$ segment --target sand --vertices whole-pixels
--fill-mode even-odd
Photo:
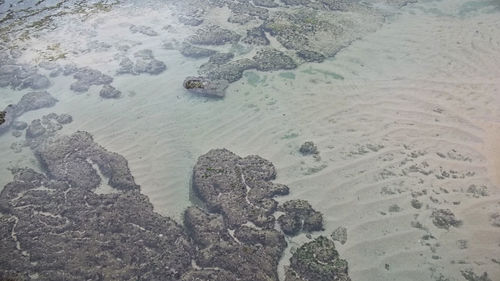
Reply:
[[[119,38],[113,35],[134,19],[160,27],[169,24],[163,10],[150,11],[148,18],[113,11],[115,17],[97,19],[93,22],[108,31],[98,33],[97,39],[109,37],[117,42],[129,39],[144,42],[133,49],[152,48],[156,57],[167,64],[167,71],[158,76],[116,76],[113,85],[124,91],[124,98],[116,100],[101,100],[96,86],[83,96],[71,93],[67,79],[58,78],[49,91],[60,100],[56,107],[27,114],[20,119],[27,121],[49,112],[70,113],[75,121],[64,128],[64,132],[89,131],[101,145],[124,156],[144,194],[148,195],[158,212],[178,219],[189,204],[191,170],[198,156],[213,148],[227,148],[239,155],[258,154],[274,163],[278,170],[278,181],[290,186],[291,194],[281,200],[306,199],[325,216],[326,223],[323,235],[328,235],[340,226],[347,227],[348,238],[345,244],[336,243],[341,255],[348,261],[352,280],[464,280],[460,270],[472,269],[477,273],[487,272],[492,280],[500,280],[500,265],[491,260],[500,257],[500,228],[491,224],[490,215],[500,212],[500,31],[500,11],[489,7],[473,10],[474,2],[450,1],[426,1],[404,7],[378,30],[356,41],[322,64],[305,64],[293,71],[268,73],[247,72],[244,78],[230,86],[225,100],[216,101],[190,95],[183,90],[181,80],[195,72],[201,60],[184,59],[177,51],[158,48],[161,43],[182,35],[182,29],[172,32],[169,38],[145,38],[141,41],[136,35],[125,34]],[[34,159],[27,149],[16,155],[9,147],[14,137],[2,136],[1,159],[13,159],[1,166],[33,165]],[[463,224],[448,230],[437,228],[430,217],[433,209],[450,209]],[[112,75],[114,61],[106,52],[78,59]],[[299,155],[298,149],[304,141],[313,141],[319,148],[320,160]],[[282,263],[286,265],[291,250],[309,238],[300,235],[292,240]],[[471,186],[487,189],[487,196],[472,193]],[[423,205],[419,210],[411,205],[411,199],[418,199]],[[11,180],[2,168],[1,185]]]

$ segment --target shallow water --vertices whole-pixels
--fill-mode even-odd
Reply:
[[[258,155],[272,162],[277,170],[276,182],[289,186],[290,195],[274,198],[280,202],[302,198],[323,214],[324,230],[284,236],[288,244],[277,266],[278,278],[283,281],[290,257],[302,244],[321,235],[329,237],[339,227],[347,228],[347,242],[334,244],[342,258],[348,262],[350,279],[358,280],[500,280],[500,150],[500,8],[498,1],[482,0],[400,1],[396,0],[346,1],[322,1],[339,6],[285,5],[286,1],[275,1],[278,7],[266,8],[267,20],[252,14],[253,19],[243,24],[229,22],[228,18],[239,13],[230,5],[239,1],[171,1],[0,1],[1,66],[26,64],[34,67],[51,82],[44,89],[58,100],[55,105],[25,112],[15,119],[29,123],[50,113],[70,114],[73,120],[49,137],[54,138],[80,131],[90,132],[97,144],[124,157],[136,182],[154,207],[154,212],[182,223],[184,210],[199,201],[192,189],[193,168],[200,156],[215,148],[225,148],[240,156]],[[186,77],[208,75],[199,68],[210,60],[208,56],[195,58],[182,55],[183,43],[191,41],[192,45],[234,55],[231,61],[247,58],[258,62],[247,70],[231,70],[223,79],[238,72],[242,77],[230,82],[222,99],[186,90],[182,85]],[[40,148],[31,146],[24,130],[9,128],[0,135],[0,187],[13,181],[12,169],[28,167],[54,178],[37,156]],[[113,78],[111,85],[122,93],[118,98],[102,98],[100,92],[104,83],[90,86],[87,91],[74,91],[74,74],[50,73],[68,64],[95,69]],[[150,49],[155,60],[165,63],[166,69],[153,73],[141,72],[118,74],[121,62],[127,57],[137,66],[135,52]],[[215,24],[242,37],[220,45],[193,43],[191,36],[198,30]],[[0,107],[18,103],[22,96],[35,89],[8,84],[0,89]],[[277,49],[290,58],[295,65],[290,67],[273,59],[255,60],[261,49]],[[251,44],[245,41],[247,30],[255,27],[264,30],[270,45]],[[449,210],[460,223],[444,228],[433,215],[438,210]],[[34,266],[27,272],[16,272],[18,278],[47,280],[46,269]],[[301,50],[311,50],[324,55],[322,62],[308,62],[297,54]],[[320,153],[315,155],[302,155],[298,149],[306,141],[313,141]],[[21,243],[9,258],[16,260],[21,250],[33,264],[34,254]],[[101,173],[102,182],[95,193],[117,192]],[[14,240],[19,243],[14,226],[1,241],[4,249]],[[0,208],[4,227],[14,214]],[[181,18],[204,20],[198,26],[181,23]],[[0,270],[13,274],[7,263],[0,261]],[[295,15],[292,24],[282,22],[284,15]],[[52,70],[43,67],[43,62],[54,62]],[[79,266],[65,264],[60,271]],[[265,63],[274,65],[274,69],[263,69]],[[12,134],[16,131],[24,131],[18,138]],[[102,280],[117,280],[108,275]],[[247,6],[240,14],[250,13]]]

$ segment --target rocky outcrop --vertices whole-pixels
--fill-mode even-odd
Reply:
[[[349,281],[351,280],[348,274],[348,262],[340,258],[333,241],[323,236],[320,236],[314,240],[303,245],[297,249],[290,260],[290,266],[286,273],[285,281],[329,281],[333,280],[344,281]]]
[[[277,267],[287,245],[284,233],[275,228],[274,216],[279,206],[273,197],[288,194],[288,187],[272,182],[277,173],[272,163],[256,155],[241,157],[225,149],[214,149],[199,158],[193,170],[193,189],[204,207],[188,207],[184,213],[184,227],[170,218],[155,213],[147,197],[141,193],[131,174],[126,160],[120,155],[108,151],[95,142],[89,133],[81,131],[68,136],[58,136],[57,132],[69,117],[52,113],[32,122],[26,135],[27,143],[40,161],[42,172],[26,168],[12,169],[14,179],[0,192],[0,254],[1,278],[56,280],[122,280],[245,281],[278,281]],[[288,280],[347,280],[347,263],[339,258],[332,241],[321,237],[297,249],[286,275],[301,278]],[[305,200],[294,200],[283,203],[279,210],[291,216],[298,217],[304,230],[317,230],[321,216]],[[114,191],[110,193],[95,193],[105,177]]]
[[[290,235],[295,235],[302,230],[308,232],[315,231],[319,231],[323,230],[323,221],[322,214],[314,210],[308,202],[304,200],[291,200],[285,202],[279,206],[278,210],[284,212],[278,219],[281,229],[285,234]]]

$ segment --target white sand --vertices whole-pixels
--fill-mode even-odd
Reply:
[[[499,280],[500,266],[490,259],[500,259],[500,228],[490,225],[489,215],[500,211],[500,27],[500,12],[490,13],[473,12],[463,17],[454,16],[465,1],[448,0],[407,6],[379,30],[352,44],[333,59],[321,64],[306,64],[293,71],[296,79],[286,79],[277,73],[256,73],[264,81],[253,87],[245,78],[231,86],[224,101],[214,101],[187,94],[180,83],[186,76],[194,74],[201,61],[185,59],[178,52],[160,49],[160,43],[182,35],[182,31],[153,38],[143,37],[144,44],[133,49],[152,48],[156,57],[167,64],[169,70],[158,76],[116,76],[114,84],[125,96],[118,100],[102,100],[98,95],[99,87],[92,87],[88,94],[76,95],[69,90],[69,81],[60,78],[50,90],[61,102],[54,108],[23,116],[24,121],[46,112],[71,113],[76,121],[63,129],[67,134],[79,129],[89,131],[101,145],[126,157],[137,182],[159,213],[179,218],[188,204],[191,170],[198,156],[213,148],[225,147],[240,155],[257,154],[272,161],[278,169],[278,182],[290,185],[291,195],[279,200],[300,198],[309,200],[313,206],[325,215],[327,236],[340,225],[349,229],[346,245],[337,244],[341,255],[348,260],[352,279],[360,281],[391,280],[438,280],[441,274],[451,280],[463,280],[459,271],[472,267],[477,273],[488,272],[491,280]],[[116,16],[114,20],[104,20],[100,26],[108,29],[96,37],[117,40],[129,37],[139,41],[140,35],[126,34],[125,18]],[[433,208],[451,209],[464,225],[447,231],[434,226],[430,217]],[[96,69],[112,71],[118,62],[105,54],[79,59],[82,64],[97,64]],[[321,161],[299,155],[298,147],[310,139],[319,146]],[[162,20],[169,22],[165,11],[152,11],[142,24],[164,25]],[[8,148],[12,137],[2,136],[2,159],[18,159]],[[410,205],[412,191],[426,190],[427,194],[417,198],[425,205],[419,211]],[[488,196],[474,197],[465,191],[472,185],[487,187]],[[291,241],[291,247],[308,239],[302,235]],[[457,240],[468,240],[467,249],[458,249]],[[411,221],[419,221],[428,231],[412,227]],[[8,165],[23,165],[32,161],[31,157]],[[389,207],[395,204],[401,208],[401,212],[388,212]],[[425,241],[422,236],[429,233],[437,238]],[[11,180],[2,173],[2,184]],[[288,251],[283,263],[290,257]]]

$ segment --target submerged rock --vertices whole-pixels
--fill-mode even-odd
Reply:
[[[239,59],[241,60],[230,61],[226,63],[222,64],[218,64],[209,62],[200,66],[199,74],[207,77],[214,80],[225,80],[231,83],[237,81],[243,77],[243,71],[256,68],[257,66],[255,62],[249,59]]]
[[[86,67],[77,69],[73,76],[77,81],[70,85],[70,89],[78,93],[87,92],[92,85],[104,85],[109,84],[113,82],[113,77],[106,75],[101,72],[97,70]]]
[[[286,272],[285,281],[329,281],[333,280],[344,281],[349,281],[351,280],[348,274],[348,265],[347,261],[340,259],[339,255],[335,248],[334,242],[326,237],[320,235],[319,237],[303,245],[297,249],[290,260],[290,266]]]
[[[449,226],[458,227],[462,225],[462,221],[455,218],[455,216],[451,210],[447,209],[435,209],[437,210],[433,210],[431,217],[433,218],[433,222],[436,227],[446,229],[448,230],[451,227]]]
[[[299,152],[303,155],[315,155],[319,154],[319,152],[316,145],[311,141],[306,141],[304,144],[303,143],[299,149]]]
[[[137,26],[135,25],[131,25],[129,28],[129,30],[133,33],[140,33],[149,36],[156,36],[159,34],[151,28],[152,27],[141,25]]]
[[[126,57],[121,60],[117,74],[128,74],[139,75],[145,73],[153,75],[157,75],[165,71],[167,68],[165,64],[155,58],[152,51],[148,49],[144,49],[134,53],[135,63],[130,59]]]
[[[193,44],[206,45],[223,45],[229,43],[234,43],[238,42],[241,36],[233,31],[226,29],[220,27],[215,25],[211,25],[198,29],[195,34],[188,38],[188,41]]]
[[[203,23],[203,19],[198,18],[190,16],[180,16],[178,19],[180,23],[184,24],[185,25],[194,26],[198,26]]]
[[[14,89],[23,89],[30,88],[34,90],[39,90],[48,88],[50,85],[49,79],[45,76],[37,73],[37,68],[24,64],[0,64],[0,87],[7,87],[9,86]]]
[[[47,108],[53,106],[59,101],[46,91],[41,91],[39,92],[30,92],[24,95],[21,99],[17,104],[16,109],[16,115],[19,116],[26,112],[43,108]]]
[[[325,56],[319,53],[314,51],[305,50],[301,50],[296,52],[297,56],[307,62],[316,62],[320,63],[324,61],[326,58]]]
[[[270,48],[266,48],[268,49],[263,49],[257,52],[257,54],[253,58],[257,64],[257,69],[263,71],[283,70],[292,69],[296,69],[297,65],[292,58],[280,51]]]
[[[343,246],[347,241],[347,228],[341,226],[334,230],[331,235],[332,240],[340,242]]]
[[[224,64],[228,62],[235,57],[233,53],[216,53],[212,55],[211,55],[209,59],[209,63],[219,65]]]
[[[103,98],[109,99],[113,98],[115,99],[120,97],[121,95],[121,91],[117,90],[117,89],[110,85],[104,85],[99,94]]]
[[[6,118],[5,120],[6,115],[6,111],[0,111],[0,124],[1,126],[4,122],[5,124]]]
[[[187,77],[183,83],[184,88],[190,92],[204,96],[219,98],[225,97],[225,91],[229,84],[227,80],[211,80],[204,77]]]
[[[192,45],[188,43],[184,43],[182,46],[181,51],[180,49],[181,54],[187,57],[198,58],[208,57],[216,53],[216,51],[209,49],[197,47]]]

